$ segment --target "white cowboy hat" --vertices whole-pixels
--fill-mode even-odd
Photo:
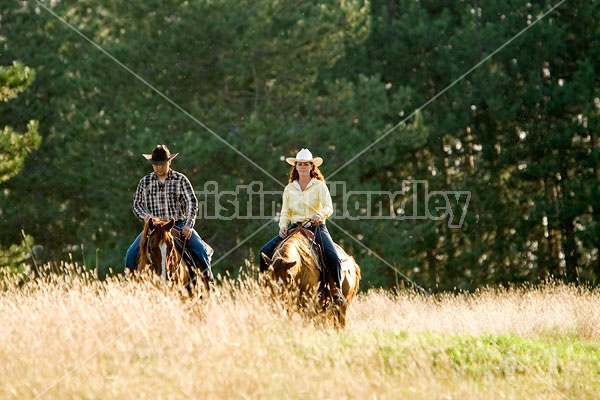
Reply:
[[[312,153],[308,149],[304,148],[297,153],[295,158],[293,157],[289,157],[284,160],[291,165],[295,165],[296,162],[311,162],[317,167],[323,164],[323,159],[320,157],[313,157]]]

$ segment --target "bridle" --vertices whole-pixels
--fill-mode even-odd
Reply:
[[[150,243],[150,239],[157,229],[158,228],[154,228],[149,230],[146,236],[146,250],[147,258],[150,263],[156,270],[156,266],[154,265],[154,261],[152,260],[152,256]],[[184,238],[182,241],[182,248],[179,255],[176,265],[180,265],[182,261],[185,250],[187,243],[187,239]],[[168,279],[172,279],[173,272],[166,268],[167,260],[164,260],[167,277]],[[172,237],[171,244],[171,252],[174,248],[176,249],[175,243]],[[168,257],[168,253],[167,255],[165,251],[165,257]]]
[[[152,235],[156,230],[156,228],[152,228],[154,229],[149,230],[146,235],[146,257],[150,262],[152,266],[153,264],[153,263],[151,255],[150,240],[149,240]]]

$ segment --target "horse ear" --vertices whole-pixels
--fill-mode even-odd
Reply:
[[[285,270],[292,268],[296,263],[296,261],[293,261],[289,262],[283,263],[283,266]]]
[[[155,219],[152,218],[148,219],[148,225],[150,229],[154,229],[155,227],[154,220]]]
[[[175,224],[175,219],[171,218],[171,219],[164,227],[166,231],[170,231],[172,229]]]
[[[271,266],[272,264],[272,260],[263,252],[261,252],[261,256],[268,266]]]

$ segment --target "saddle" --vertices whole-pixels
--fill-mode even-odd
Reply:
[[[314,243],[315,239],[314,238],[315,234],[311,231],[303,226],[302,223],[298,222],[297,225],[290,229],[288,233],[288,237],[297,230],[301,230],[299,231],[308,239],[312,242]]]

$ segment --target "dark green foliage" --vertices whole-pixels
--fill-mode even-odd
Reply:
[[[47,260],[83,258],[85,265],[121,271],[125,249],[141,229],[130,208],[138,179],[151,169],[140,155],[160,142],[181,153],[172,166],[188,175],[199,194],[215,184],[224,195],[220,219],[211,213],[198,221],[197,230],[215,248],[216,272],[236,274],[246,257],[257,263],[257,249],[278,231],[267,219],[230,218],[236,200],[245,209],[248,201],[236,188],[258,181],[266,191],[281,191],[289,170],[282,158],[306,146],[326,160],[322,168],[331,183],[344,183],[347,191],[395,192],[384,219],[341,218],[344,209],[354,216],[382,213],[380,205],[362,203],[354,211],[340,190],[333,196],[338,211],[330,226],[331,234],[355,256],[363,269],[364,285],[389,287],[407,279],[429,290],[472,289],[482,285],[551,279],[596,282],[600,276],[598,253],[598,131],[600,107],[597,72],[600,66],[600,5],[597,1],[569,0],[539,22],[535,20],[557,3],[548,1],[347,1],[343,2],[201,1],[52,1],[51,11],[79,31],[80,35],[35,2],[4,2],[0,9],[0,65],[10,65],[17,59],[37,72],[35,83],[0,109],[0,125],[23,131],[31,118],[38,120],[44,141],[29,155],[20,174],[6,178],[0,195],[1,243],[19,243],[22,229],[44,248]],[[427,197],[433,192],[470,194],[452,203],[452,220],[440,208],[443,197]],[[32,139],[23,139],[28,144],[22,158],[38,144]],[[15,85],[4,78],[1,93]],[[15,170],[3,160],[0,169]],[[209,194],[200,198],[215,203]],[[487,56],[512,41],[492,57]]]
[[[38,129],[38,123],[34,120],[29,120],[26,125],[26,133],[18,133],[10,126],[0,126],[0,160],[0,183],[5,182],[20,172],[27,155],[39,147],[41,139]],[[0,104],[16,97],[35,81],[35,71],[15,60],[11,66],[0,66]],[[23,263],[30,255],[30,250],[32,243],[32,237],[23,235],[22,241],[18,244],[11,245],[6,249],[0,247],[0,266],[4,267],[0,272],[0,276],[5,273],[22,272]],[[0,216],[15,210],[5,209],[0,209]],[[14,120],[12,122],[19,123],[20,121]]]
[[[38,130],[38,123],[34,119],[27,122],[27,131],[23,134],[16,132],[11,126],[4,126],[0,132],[0,183],[3,183],[19,172],[25,160],[25,157],[32,151],[38,148],[41,139]],[[35,78],[35,71],[19,62],[15,61],[12,66],[4,66],[0,65],[0,103],[8,102],[11,99],[15,98],[34,82]]]

